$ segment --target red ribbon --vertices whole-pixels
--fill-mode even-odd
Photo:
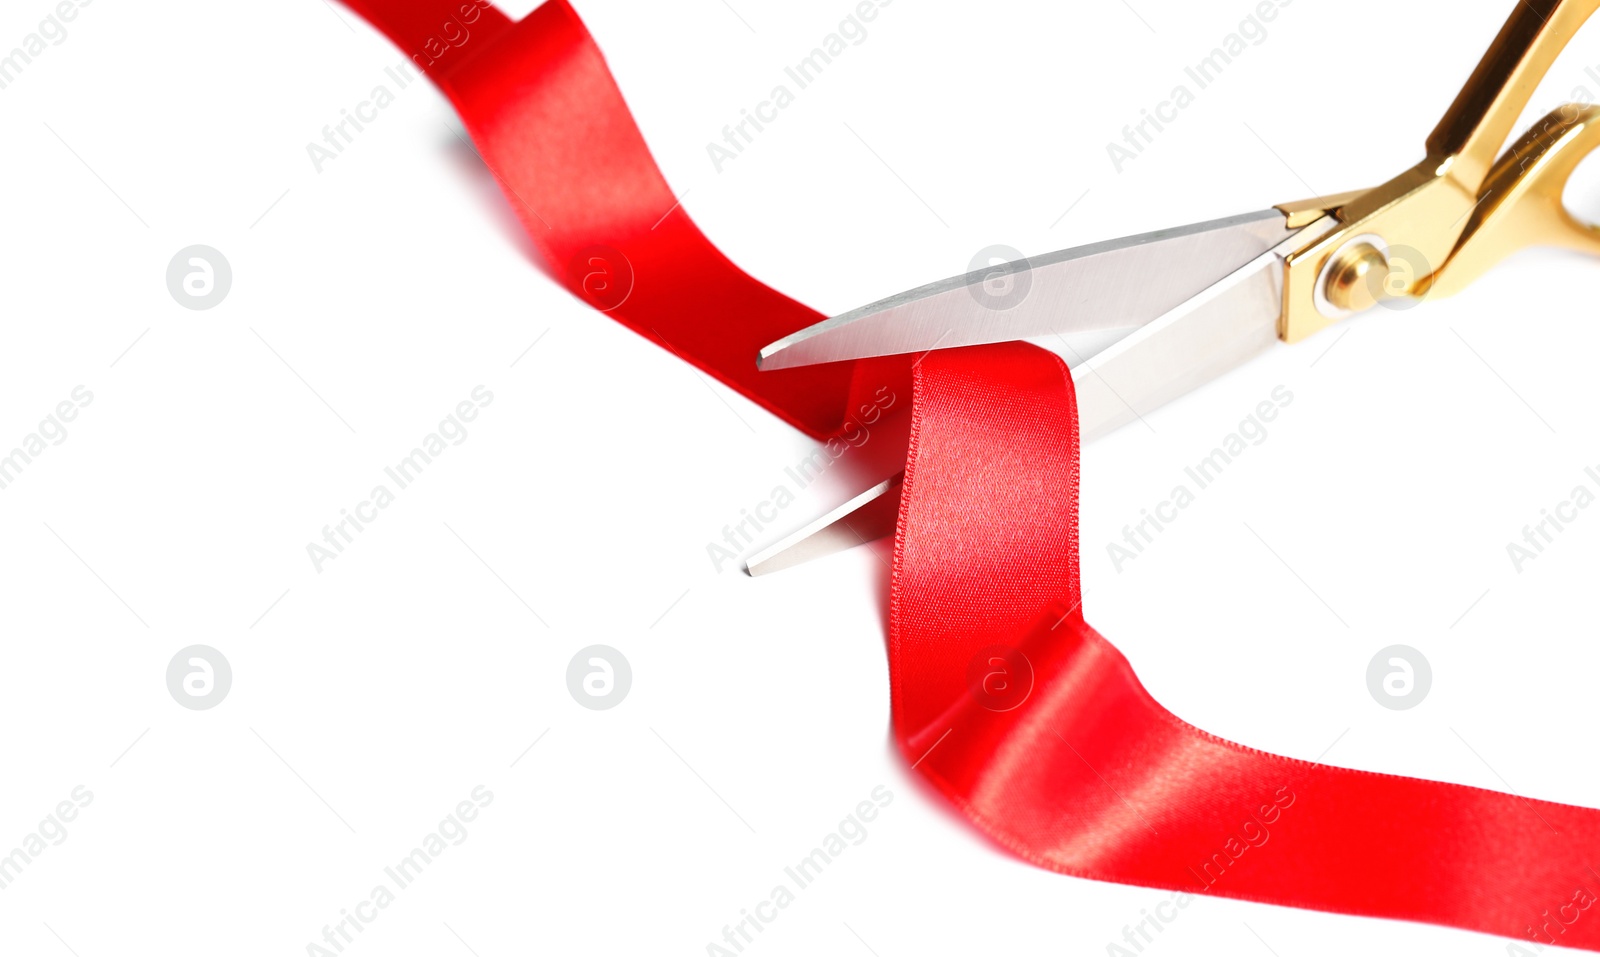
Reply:
[[[900,360],[847,363],[762,373],[753,360],[762,346],[826,317],[753,279],[725,257],[690,220],[657,167],[599,51],[583,24],[565,1],[548,2],[514,24],[485,0],[349,0],[349,5],[373,23],[429,73],[454,107],[554,276],[580,298],[814,437],[831,435],[883,385],[902,393],[908,388],[909,363]]]
[[[910,762],[995,840],[1038,866],[1082,877],[1330,911],[1444,924],[1545,943],[1600,950],[1600,873],[1589,864],[1600,844],[1600,812],[1450,784],[1335,768],[1253,751],[1193,728],[1160,707],[1141,686],[1125,659],[1082,619],[1077,544],[1078,434],[1071,379],[1058,358],[1028,345],[1011,344],[929,354],[915,370],[912,432],[894,561],[889,643],[895,733]],[[449,97],[551,270],[572,292],[813,436],[828,436],[876,387],[903,385],[910,364],[901,358],[758,374],[753,361],[759,347],[823,318],[737,269],[692,223],[661,176],[596,46],[565,0],[551,0],[516,24],[481,0],[347,0],[418,62]]]
[[[930,354],[916,369],[912,432],[897,542],[889,643],[896,734],[908,759],[992,838],[1038,866],[1082,877],[1330,911],[1435,923],[1600,951],[1600,875],[1591,865],[1600,846],[1600,812],[1452,784],[1336,768],[1254,751],[1189,726],[1152,700],[1121,653],[1083,621],[1077,548],[1078,430],[1071,378],[1057,356],[1017,344]]]

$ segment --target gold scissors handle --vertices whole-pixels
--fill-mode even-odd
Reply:
[[[1332,215],[1340,225],[1286,258],[1281,338],[1296,342],[1380,298],[1412,297],[1457,292],[1513,251],[1532,245],[1558,245],[1600,255],[1600,230],[1574,219],[1561,199],[1572,170],[1600,143],[1600,108],[1569,104],[1550,114],[1495,159],[1538,84],[1577,31],[1600,6],[1600,0],[1522,0],[1428,140],[1423,162],[1376,189],[1283,207],[1294,216]]]
[[[1600,0],[1518,0],[1518,5],[1426,143],[1430,156],[1453,157],[1451,175],[1476,192],[1483,185],[1517,118],[1527,106],[1532,93],[1576,33],[1600,6]]]
[[[1557,109],[1529,131],[1495,164],[1484,181],[1482,200],[1470,216],[1453,254],[1426,289],[1429,295],[1451,295],[1460,291],[1511,253],[1530,246],[1556,246],[1600,256],[1600,227],[1578,220],[1563,202],[1566,185],[1577,166],[1600,144],[1600,107],[1570,105]]]

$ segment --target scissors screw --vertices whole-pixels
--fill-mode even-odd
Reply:
[[[1332,257],[1324,270],[1325,280],[1325,293],[1328,303],[1343,314],[1365,311],[1378,303],[1383,291],[1383,279],[1388,275],[1389,267],[1385,254],[1372,243],[1360,242],[1348,246]]]

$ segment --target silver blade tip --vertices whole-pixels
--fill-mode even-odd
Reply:
[[[772,371],[807,364],[803,359],[796,362],[792,347],[810,338],[815,327],[811,327],[780,339],[760,349],[756,358],[756,368],[761,371]]]

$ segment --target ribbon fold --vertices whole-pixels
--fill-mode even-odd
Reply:
[[[1084,621],[1078,561],[1078,434],[1071,376],[1056,355],[1011,344],[932,353],[919,364],[914,381],[912,434],[897,540],[889,641],[895,733],[908,759],[991,838],[1038,866],[1081,877],[1335,912],[1433,923],[1600,951],[1600,912],[1586,913],[1600,896],[1600,876],[1590,865],[1600,844],[1600,811],[1458,785],[1333,767],[1256,751],[1193,728],[1160,706],[1141,685],[1125,657]]]

